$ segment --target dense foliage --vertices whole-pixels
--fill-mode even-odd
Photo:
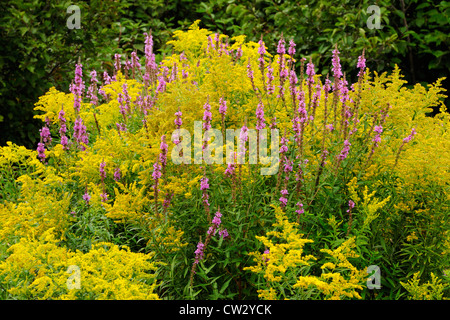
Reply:
[[[433,117],[426,116],[434,106],[444,112],[441,78],[431,85],[407,87],[397,66],[389,73],[370,72],[366,65],[366,54],[361,52],[356,60],[356,81],[350,81],[343,73],[338,46],[332,49],[328,75],[322,73],[312,61],[303,59],[291,38],[280,38],[275,51],[269,51],[264,42],[245,41],[245,36],[231,37],[200,28],[198,20],[186,31],[176,31],[169,44],[174,51],[157,64],[152,35],[144,34],[144,55],[115,56],[113,71],[99,73],[77,64],[69,93],[52,88],[34,104],[41,123],[40,141],[33,150],[10,143],[0,149],[1,188],[0,219],[0,296],[4,299],[115,299],[119,298],[206,299],[400,299],[421,298],[436,299],[449,298],[450,114],[442,112]],[[368,288],[368,266],[379,266],[381,287]],[[224,133],[235,132],[235,137],[225,143]],[[71,285],[79,270],[79,289]],[[265,155],[264,141],[272,147]],[[255,141],[259,149],[254,158]]]
[[[349,79],[355,80],[356,74],[352,71],[358,56],[365,48],[368,68],[379,72],[393,69],[397,63],[410,83],[430,83],[441,77],[448,77],[449,63],[450,2],[431,0],[422,1],[412,0],[393,1],[389,0],[371,1],[367,0],[331,2],[322,0],[312,1],[286,1],[264,0],[251,1],[219,0],[197,1],[188,0],[166,1],[159,0],[145,1],[59,1],[16,1],[7,0],[0,3],[0,100],[0,121],[3,129],[0,134],[0,145],[5,145],[8,140],[30,148],[37,144],[39,123],[33,120],[33,104],[53,85],[59,90],[68,91],[73,66],[80,58],[87,70],[98,69],[112,71],[113,55],[136,51],[143,55],[143,33],[151,29],[155,42],[154,49],[157,61],[171,52],[170,46],[165,45],[175,30],[183,29],[199,18],[210,31],[224,33],[230,36],[246,35],[248,40],[257,42],[262,35],[269,50],[274,51],[281,34],[297,43],[297,51],[303,56],[312,57],[314,64],[323,66],[322,72],[326,74],[330,65],[332,48],[338,43],[341,53],[342,66]],[[81,8],[81,29],[68,29],[66,25],[69,14],[65,11],[73,3]],[[366,10],[372,4],[380,7],[380,29],[371,29],[366,25],[373,13]],[[443,80],[443,87],[449,89],[449,80]]]

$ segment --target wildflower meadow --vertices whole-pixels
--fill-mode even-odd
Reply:
[[[343,74],[339,46],[330,49],[333,61],[322,75],[322,67],[299,55],[294,40],[280,36],[275,52],[269,52],[262,36],[260,42],[246,41],[245,36],[232,37],[200,28],[198,20],[185,31],[176,31],[168,44],[174,52],[156,63],[152,33],[145,33],[144,54],[115,55],[113,72],[83,69],[83,60],[73,66],[73,80],[68,93],[52,88],[34,104],[41,122],[40,141],[33,150],[10,142],[0,150],[0,299],[71,299],[254,300],[379,300],[448,299],[450,295],[450,114],[445,111],[442,77],[428,85],[407,86],[398,67],[381,74],[366,68],[366,54],[362,50],[352,73]],[[442,111],[430,116],[433,107]]]

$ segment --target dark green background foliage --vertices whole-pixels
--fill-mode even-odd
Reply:
[[[311,0],[289,1],[259,0],[255,1],[223,0],[196,1],[188,0],[165,1],[161,0],[116,1],[112,0],[74,1],[37,1],[7,0],[0,3],[0,144],[5,145],[8,140],[34,149],[38,141],[41,124],[33,119],[33,104],[52,86],[67,92],[74,74],[75,64],[80,58],[85,76],[94,68],[98,73],[112,70],[113,54],[118,53],[130,53],[135,50],[143,57],[144,38],[143,33],[152,30],[158,61],[172,50],[164,44],[171,38],[173,30],[186,28],[197,19],[201,19],[201,26],[230,36],[245,34],[249,40],[258,41],[262,36],[271,53],[276,53],[276,44],[282,33],[287,40],[294,39],[297,45],[297,57],[311,57],[319,72],[325,74],[329,71],[331,63],[331,52],[336,43],[341,53],[341,60],[344,70],[353,70],[359,55],[365,48],[368,68],[379,72],[390,71],[397,63],[410,83],[430,83],[441,77],[447,77],[450,66],[450,2],[431,0],[366,0],[348,1]],[[65,10],[73,4],[81,8],[81,29],[67,29],[66,22],[70,15]],[[381,8],[381,29],[368,29],[366,22],[373,13],[367,13],[367,7],[375,4]],[[354,70],[346,73],[353,80]],[[444,86],[449,89],[449,81],[445,80]]]

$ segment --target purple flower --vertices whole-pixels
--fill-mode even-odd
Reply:
[[[269,66],[268,64],[267,71],[267,85],[268,93],[269,95],[274,93],[275,89],[275,85],[272,84],[272,83],[274,79],[273,73],[273,69],[270,64]]]
[[[40,161],[44,162],[46,157],[45,152],[45,150],[44,143],[40,142],[39,141],[37,149],[38,155],[38,157],[42,160]]]
[[[220,228],[221,222],[221,218],[222,214],[219,212],[221,211],[217,211],[211,223],[213,223],[212,224],[208,230],[208,235],[214,235],[216,231]]]
[[[413,128],[410,135],[402,140],[404,141],[402,142],[406,143],[410,142],[414,136],[414,135],[418,133],[416,132],[415,128]]]
[[[239,60],[242,56],[243,52],[241,46],[236,50],[236,60]]]
[[[345,212],[350,213],[353,208],[355,207],[355,203],[351,200],[350,199],[348,203],[349,207],[349,209]]]
[[[121,172],[119,167],[117,167],[114,173],[114,179],[115,181],[119,181],[121,178]]]
[[[68,140],[67,136],[63,135],[61,136],[61,140],[60,142],[63,147],[63,148],[67,150],[68,149],[67,145],[68,147]]]
[[[115,61],[115,68],[116,74],[121,68],[121,56],[120,54],[116,54],[114,55]]]
[[[266,51],[265,50],[264,41],[263,43],[262,39],[257,43],[259,43],[258,54],[259,52],[260,56],[258,59],[259,63],[261,68],[264,69],[264,55]]]
[[[155,184],[157,184],[157,180],[161,178],[162,174],[161,173],[161,164],[160,166],[159,162],[155,162],[153,166],[154,169],[152,175],[153,179],[155,180]]]
[[[100,164],[99,169],[100,177],[103,182],[106,177],[106,173],[104,169],[105,169],[106,164],[103,160]]]
[[[82,99],[81,97],[83,92],[85,88],[84,82],[82,80],[82,65],[80,64],[76,64],[75,75],[74,83],[70,85],[70,90],[71,92],[74,96],[74,109],[78,112],[79,112],[81,104]]]
[[[165,136],[164,134],[161,138],[161,142],[160,147],[161,152],[159,156],[159,159],[163,167],[165,167],[167,163],[167,159],[168,147],[167,143],[165,141]]]
[[[101,200],[101,202],[106,202],[108,200],[108,196],[106,192],[102,192],[104,193],[100,194]]]
[[[97,74],[95,70],[93,70],[90,74],[91,79],[91,83],[88,89],[88,93],[87,94],[90,99],[90,103],[94,105],[95,106],[97,106],[98,102],[97,89],[97,85],[98,81],[97,78]]]
[[[310,83],[314,83],[314,79],[313,76],[315,75],[314,64],[310,61],[307,65],[306,73],[308,76],[308,82]]]
[[[298,207],[298,208],[295,212],[299,215],[303,214],[304,213],[303,204],[301,202],[297,202],[296,204]]]
[[[280,55],[284,55],[285,53],[285,41],[283,37],[281,37],[278,43],[277,49],[277,53]]]
[[[159,76],[158,79],[159,83],[158,81],[158,86],[156,91],[159,92],[164,92],[166,89],[166,83],[164,77],[165,76]]]
[[[256,128],[257,130],[261,130],[265,128],[266,124],[265,126],[264,109],[264,107],[262,103],[259,103],[257,108],[256,111],[256,115],[257,121]]]
[[[180,110],[176,112],[175,113],[176,118],[174,122],[175,122],[175,125],[179,128],[181,127],[182,123],[182,118],[181,120],[182,112]]]
[[[221,98],[219,100],[219,113],[223,116],[225,116],[227,112],[227,101]]]
[[[112,80],[108,73],[105,71],[104,70],[103,77],[103,83],[104,81],[103,85],[107,85],[111,83]]]
[[[288,51],[289,55],[292,57],[294,56],[296,51],[295,48],[296,45],[292,39],[291,39],[289,43],[290,45]]]
[[[141,68],[141,66],[139,62],[139,58],[136,53],[137,52],[132,52],[131,55],[132,64],[132,68],[137,69]]]
[[[65,115],[63,108],[61,108],[60,112],[58,114],[58,118],[60,122],[60,127],[59,132],[61,136],[65,135],[67,131]]]
[[[297,85],[298,79],[296,75],[295,70],[291,70],[290,72],[290,76],[289,79],[290,85],[291,87],[295,87],[296,83]]]
[[[203,177],[201,180],[200,186],[200,190],[205,190],[209,189],[209,186],[208,181],[209,181],[207,177]]]
[[[206,102],[204,106],[204,112],[203,119],[204,123],[203,124],[203,129],[205,130],[207,130],[211,129],[211,124],[212,114],[210,110],[211,110],[211,106],[210,106],[209,102]]]
[[[50,131],[48,127],[46,126],[43,127],[43,128],[38,131],[40,131],[40,135],[44,144],[47,144],[51,142],[52,140]]]
[[[364,50],[363,53],[361,56],[359,56],[357,64],[357,68],[361,69],[360,70],[358,74],[358,78],[359,77],[362,75],[364,75],[366,64],[366,59],[364,57]]]
[[[270,250],[268,249],[266,249],[263,253],[263,255],[268,255],[270,254]],[[271,261],[270,260],[269,258],[263,257],[262,259],[267,265],[267,262]]]
[[[381,134],[383,130],[382,126],[377,125],[377,126],[374,127],[374,131],[378,133],[379,134]]]
[[[89,202],[91,198],[91,197],[87,192],[87,190],[83,196],[83,200],[85,200],[87,206],[88,204],[89,206]]]
[[[338,156],[339,161],[340,160],[343,160],[348,156],[351,144],[350,144],[348,140],[345,140],[344,142],[344,146],[341,152]]]
[[[74,132],[73,136],[78,144],[80,145],[81,150],[85,150],[86,148],[82,145],[79,144],[81,143],[88,144],[88,136],[86,131],[86,127],[83,123],[82,119],[79,116],[75,121],[74,128]]]
[[[286,153],[288,150],[287,143],[290,141],[284,136],[282,136],[281,141],[281,146],[279,152],[282,153]]]
[[[340,53],[337,48],[333,51],[332,66],[333,64],[332,72],[336,83],[336,80],[343,76],[343,74],[341,68],[339,54]]]
[[[201,242],[200,241],[197,245],[197,248],[195,252],[195,259],[194,264],[198,264],[200,260],[202,260],[204,256],[204,244]]]
[[[227,229],[222,229],[218,231],[220,232],[219,233],[220,237],[224,238],[224,239],[228,237],[229,237],[229,235],[227,231]]]

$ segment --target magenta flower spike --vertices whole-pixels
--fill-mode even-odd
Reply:
[[[265,128],[266,124],[265,125],[264,110],[264,106],[261,101],[257,107],[256,111],[256,115],[257,121],[256,128],[257,130],[261,130]]]
[[[341,68],[339,55],[340,53],[337,48],[333,51],[332,66],[333,64],[332,72],[333,70],[333,76],[337,79],[343,76],[343,74]]]

